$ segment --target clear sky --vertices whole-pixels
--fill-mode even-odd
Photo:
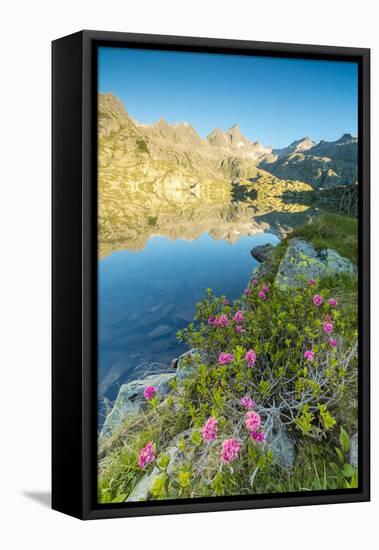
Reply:
[[[344,132],[357,136],[358,98],[358,68],[356,63],[197,53],[177,52],[101,47],[99,51],[99,92],[111,92],[123,101],[130,115],[143,123],[153,123],[161,117],[171,123],[187,121],[205,138],[215,126],[225,131],[236,122],[246,137],[274,147],[285,147],[296,139],[309,136],[316,141],[323,139],[330,141],[338,139]]]

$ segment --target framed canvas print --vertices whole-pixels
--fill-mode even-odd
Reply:
[[[364,49],[84,31],[53,41],[53,508],[83,519],[362,501],[369,500],[369,50]]]

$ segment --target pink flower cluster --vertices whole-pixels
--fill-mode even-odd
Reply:
[[[323,331],[327,334],[331,334],[333,330],[333,324],[329,322],[324,322],[323,325]]]
[[[251,285],[255,287],[256,285],[257,287],[258,282],[259,281],[255,278],[252,278],[250,281]]]
[[[249,288],[245,288],[244,290],[244,294],[247,298],[251,293],[251,289]]]
[[[328,341],[329,345],[332,347],[336,347],[337,345],[337,340],[333,338],[329,338]]]
[[[323,297],[321,295],[317,294],[316,293],[313,297],[313,304],[318,307],[320,307],[323,303]]]
[[[233,318],[234,321],[238,324],[239,324],[243,323],[244,319],[243,311],[242,310],[238,310],[235,314]]]
[[[227,315],[223,314],[222,314],[218,316],[213,316],[213,315],[208,318],[208,324],[215,327],[219,326],[220,327],[224,327],[228,326],[229,322]]]
[[[202,429],[202,434],[204,441],[211,441],[215,439],[216,439],[218,430],[218,422],[216,418],[212,416],[206,421]]]
[[[144,397],[148,400],[152,399],[155,395],[157,391],[157,388],[153,386],[149,386],[147,387],[146,387],[143,393],[144,393]]]
[[[260,427],[261,423],[261,418],[259,414],[257,412],[253,411],[249,411],[246,415],[246,420],[245,425],[249,432],[257,431]]]
[[[309,286],[313,286],[317,284],[316,280],[314,279],[310,279],[308,282]]]
[[[221,456],[221,460],[225,463],[229,463],[233,461],[237,458],[240,448],[239,442],[234,438],[229,439],[225,440],[222,443]]]
[[[236,325],[235,330],[236,332],[240,334],[246,331],[244,329],[241,325]]]
[[[259,443],[263,442],[266,437],[264,432],[260,430],[261,424],[261,417],[257,412],[253,411],[249,411],[246,415],[246,419],[245,423],[246,427],[250,434],[253,440]]]
[[[229,364],[234,360],[234,356],[230,353],[221,352],[218,357],[219,363],[220,365],[224,365]]]
[[[266,295],[269,290],[269,287],[265,286],[263,286],[261,290],[258,293],[258,297],[264,300],[266,299]]]
[[[138,464],[140,468],[144,468],[145,465],[154,461],[156,456],[155,455],[154,447],[152,442],[148,442],[146,446],[141,449],[139,455]]]
[[[254,431],[250,433],[250,434],[253,440],[259,443],[265,441],[266,437],[265,433],[261,431]]]
[[[251,349],[245,353],[245,359],[247,362],[247,364],[248,368],[252,368],[254,365],[256,361],[257,356],[255,351]]]
[[[249,410],[254,408],[255,406],[256,408],[256,404],[249,396],[245,396],[240,400],[241,404],[245,409]]]
[[[338,304],[337,300],[333,298],[330,298],[328,302],[329,306],[332,307],[336,307]]]
[[[315,352],[311,351],[312,350],[308,350],[304,352],[304,358],[311,362],[313,362],[315,356]]]

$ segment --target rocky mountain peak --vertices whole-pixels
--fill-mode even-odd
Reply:
[[[355,141],[357,141],[357,138],[355,138],[349,133],[345,133],[334,143],[345,143]]]

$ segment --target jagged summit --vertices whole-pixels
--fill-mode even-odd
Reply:
[[[356,138],[349,133],[345,133],[334,143],[344,143],[354,141],[358,139]]]
[[[294,141],[287,147],[280,149],[274,149],[273,152],[280,158],[293,153],[303,152],[309,150],[317,144],[309,137],[307,136],[300,139]]]

